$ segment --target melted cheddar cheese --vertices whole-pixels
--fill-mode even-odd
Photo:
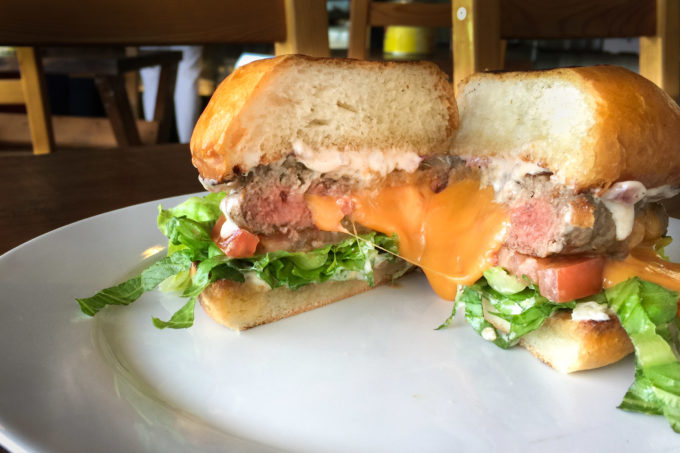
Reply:
[[[652,244],[642,244],[632,249],[626,258],[622,260],[608,259],[605,265],[603,277],[603,287],[608,288],[628,279],[636,276],[642,279],[655,283],[668,289],[680,292],[680,264],[667,261],[659,257]]]
[[[502,245],[509,222],[507,208],[495,202],[493,188],[489,186],[480,189],[479,180],[464,179],[450,184],[442,192],[434,193],[427,184],[406,184],[375,190],[362,190],[343,197],[312,195],[306,197],[315,224],[320,230],[352,233],[340,224],[348,211],[350,220],[365,227],[390,235],[395,234],[399,237],[399,255],[407,261],[422,268],[435,292],[444,299],[454,300],[459,285],[471,285],[480,278],[485,270],[494,265],[496,254]],[[680,292],[680,265],[661,259],[650,243],[634,247],[624,260],[606,259],[603,276],[603,287],[608,288],[635,276]]]
[[[422,268],[435,292],[444,299],[454,300],[458,285],[471,285],[492,265],[496,253],[503,243],[508,223],[508,214],[506,208],[494,202],[493,187],[480,188],[478,180],[466,179],[448,185],[442,192],[435,193],[426,185],[408,184],[384,188],[379,191],[369,190],[359,191],[343,198],[313,195],[307,195],[307,201],[317,228],[328,231],[346,231],[340,223],[345,216],[342,208],[351,203],[352,209],[349,218],[356,223],[388,235],[396,234],[399,239],[399,253],[402,258]]]

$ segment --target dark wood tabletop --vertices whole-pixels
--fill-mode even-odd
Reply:
[[[134,204],[203,190],[197,178],[197,170],[192,166],[188,145],[173,144],[124,149],[95,149],[59,150],[51,154],[42,156],[24,155],[0,155],[0,254],[44,233],[84,218]],[[671,216],[680,218],[680,196],[666,203]]]
[[[59,150],[49,155],[35,156],[30,154],[4,155],[0,152],[0,254],[5,252],[39,235],[81,219],[122,207],[166,197],[196,192],[203,190],[197,178],[198,173],[191,163],[189,148],[187,144],[168,144],[125,149],[89,149]]]
[[[670,216],[676,218],[680,218],[680,195],[664,202],[667,211]],[[680,240],[680,238],[677,239]]]

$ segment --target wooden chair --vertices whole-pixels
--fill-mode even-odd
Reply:
[[[47,99],[43,69],[41,60],[37,55],[35,49],[30,47],[20,47],[15,50],[18,61],[22,68],[19,79],[0,80],[0,104],[24,104],[26,108],[34,154],[45,154],[51,152],[54,147],[54,138]]]
[[[430,3],[409,3],[375,2],[371,0],[351,0],[350,7],[350,26],[348,52],[350,58],[366,59],[367,38],[370,27],[384,27],[393,25],[434,27],[445,27],[450,28],[452,24],[451,3],[434,4]]]
[[[454,85],[470,74],[478,71],[502,69],[504,64],[502,39],[555,39],[578,38],[640,37],[639,73],[666,90],[676,101],[680,93],[680,0],[550,0],[452,0],[453,10]]]
[[[94,125],[105,123],[98,119],[52,116],[52,131],[56,129],[58,134],[54,141],[58,144],[102,145],[135,146],[145,143],[163,143],[170,139],[173,109],[173,95],[178,63],[182,56],[181,52],[172,51],[150,52],[129,56],[125,54],[123,49],[106,52],[99,48],[97,52],[83,52],[82,48],[53,55],[37,55],[41,48],[20,47],[17,54],[21,54],[29,50],[34,53],[35,62],[40,60],[43,73],[47,75],[54,74],[93,78],[95,82],[108,117],[108,127],[113,133],[114,142],[109,141],[110,133],[96,133],[103,127]],[[132,97],[127,82],[127,75],[146,67],[160,66],[161,72],[155,109],[154,120],[149,123],[135,119],[137,110],[132,106]],[[3,114],[0,119],[4,124],[0,126],[0,137],[4,137],[13,142],[20,142],[25,130],[23,116]],[[36,72],[33,68],[34,59],[5,57],[0,66],[3,72],[27,73]],[[25,99],[32,99],[29,90]],[[86,125],[91,125],[86,130],[82,127]],[[34,116],[29,110],[28,117]]]
[[[83,2],[79,0],[63,0],[59,2],[8,0],[3,3],[0,18],[0,44],[33,48],[32,53],[36,55],[35,47],[44,46],[204,44],[215,43],[275,43],[276,54],[297,53],[319,56],[329,56],[326,3],[318,0],[199,0],[191,2],[156,0],[99,0],[95,2]],[[21,85],[14,83],[0,85],[0,103],[3,97],[12,101],[26,100],[32,136],[37,137],[41,134],[45,137],[44,143],[34,140],[34,154],[51,152],[54,146],[54,136],[49,125],[50,117],[45,100],[44,77],[38,57],[32,59],[35,64],[35,78],[40,82]],[[22,66],[26,59],[20,58],[22,80],[31,80],[31,68]],[[114,82],[100,84],[100,91],[108,92]],[[110,104],[125,103],[122,98],[111,95]],[[122,126],[129,132],[135,126],[128,119]],[[119,109],[128,111],[125,105],[118,105]]]

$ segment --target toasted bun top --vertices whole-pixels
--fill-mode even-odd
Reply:
[[[527,72],[477,73],[460,83],[458,100],[461,122],[453,151],[464,157],[500,157],[528,161],[549,169],[561,181],[579,190],[605,188],[618,181],[637,180],[649,188],[680,184],[680,108],[664,91],[645,78],[621,67],[609,66],[596,66]]]
[[[296,145],[314,153],[325,150],[344,151],[389,150],[393,152],[408,151],[424,155],[448,152],[458,121],[457,109],[452,89],[445,76],[434,64],[423,62],[394,63],[287,55],[254,62],[236,70],[220,84],[197,123],[191,140],[192,160],[203,178],[219,181],[225,181],[260,164],[269,164],[288,156]]]

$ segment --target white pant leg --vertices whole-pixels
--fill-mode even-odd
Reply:
[[[189,141],[195,124],[199,116],[200,101],[198,93],[198,82],[201,70],[201,62],[202,46],[165,46],[163,47],[142,47],[143,50],[180,50],[183,54],[182,59],[179,63],[174,97],[175,105],[175,115],[179,141],[185,143]],[[140,72],[144,86],[143,99],[144,116],[147,121],[153,120],[160,71],[159,67],[143,68]]]
[[[198,91],[198,84],[201,71],[201,63],[202,47],[198,46],[184,46],[182,49],[183,57],[179,64],[175,92],[175,103],[176,119],[179,141],[182,143],[189,143],[194,126],[199,116],[200,102]]]
[[[146,121],[152,121],[154,117],[155,104],[160,74],[160,66],[141,68],[140,75],[142,80],[143,88],[142,100],[144,117]]]

